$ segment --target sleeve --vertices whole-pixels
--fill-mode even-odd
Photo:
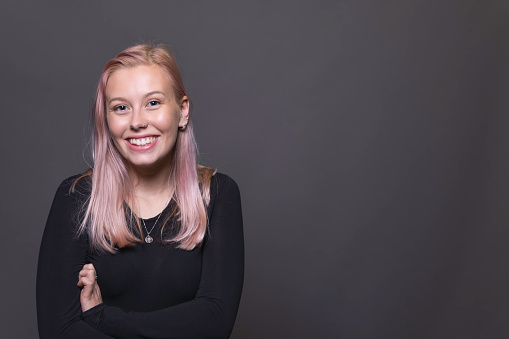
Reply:
[[[94,312],[100,314],[100,320],[90,321],[91,324],[95,323],[103,332],[116,338],[228,338],[232,330],[239,305],[243,282],[244,268],[244,247],[242,217],[239,188],[232,179],[221,174],[222,180],[212,180],[211,185],[215,184],[219,186],[217,195],[214,200],[212,213],[209,222],[209,236],[202,250],[202,273],[199,287],[195,298],[188,302],[152,312],[126,312],[119,308],[100,304]]]
[[[79,193],[69,194],[69,188],[73,181],[71,177],[62,183],[56,193],[47,221],[43,235],[40,249],[37,276],[37,285],[36,292],[39,335],[41,339],[52,338],[89,338],[111,338],[111,337],[95,329],[83,321],[80,300],[80,289],[77,285],[79,272],[86,262],[87,250],[87,243],[84,237],[77,238],[76,233],[75,211],[79,208]]]

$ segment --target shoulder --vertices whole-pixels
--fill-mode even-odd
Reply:
[[[213,210],[219,203],[220,205],[233,203],[236,204],[240,204],[240,191],[238,186],[234,179],[233,179],[227,175],[220,173],[216,173],[211,177],[210,192],[210,206]]]
[[[82,209],[87,202],[90,196],[90,184],[88,178],[81,178],[83,175],[74,175],[63,180],[56,191],[47,221],[45,234],[52,234],[52,237],[63,237],[67,240],[72,241],[78,227]]]
[[[217,173],[212,177],[211,184],[210,205],[208,206],[209,226],[210,234],[220,238],[224,236],[228,237],[237,235],[241,236],[242,230],[242,212],[240,192],[237,183],[230,177],[224,174]]]
[[[239,192],[239,188],[237,184],[234,179],[225,174],[217,172],[212,176],[211,181],[211,195],[214,196],[221,194],[223,190],[231,193]]]
[[[85,173],[83,174],[79,174],[71,176],[63,180],[60,184],[57,190],[55,198],[56,200],[58,199],[73,200],[77,202],[82,202],[88,199],[91,191],[91,177]]]

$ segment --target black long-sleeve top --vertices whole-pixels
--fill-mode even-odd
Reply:
[[[40,338],[227,338],[231,333],[239,304],[243,281],[244,256],[242,220],[239,190],[235,182],[225,175],[217,174],[211,180],[211,197],[208,209],[208,231],[203,245],[190,251],[177,249],[175,244],[162,244],[161,239],[161,225],[174,206],[171,202],[163,212],[151,233],[155,242],[138,244],[133,247],[119,249],[116,253],[97,253],[90,250],[86,235],[77,236],[78,212],[90,192],[87,183],[81,180],[72,194],[70,188],[76,176],[63,181],[56,193],[46,225],[40,250],[37,277],[37,312]],[[80,304],[80,289],[77,285],[79,272],[84,264],[92,262],[96,270],[103,303],[83,313]],[[176,221],[171,219],[164,231],[173,232]],[[149,231],[154,225],[156,218],[144,220]]]

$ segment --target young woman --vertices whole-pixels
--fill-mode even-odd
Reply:
[[[37,279],[37,309],[40,338],[227,338],[231,333],[239,304],[243,281],[244,252],[241,207],[238,187],[231,178],[196,164],[196,150],[190,114],[190,101],[184,88],[181,76],[173,56],[162,46],[136,45],[123,51],[106,64],[98,85],[93,116],[94,127],[93,148],[94,167],[83,174],[64,180],[56,193],[43,236],[40,252]]]

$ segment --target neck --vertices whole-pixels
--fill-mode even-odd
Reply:
[[[165,166],[165,167],[157,169],[141,168],[136,169],[132,168],[128,171],[131,177],[134,185],[134,212],[140,217],[146,219],[157,215],[162,212],[170,200],[174,191],[174,187],[170,181],[170,168]]]

